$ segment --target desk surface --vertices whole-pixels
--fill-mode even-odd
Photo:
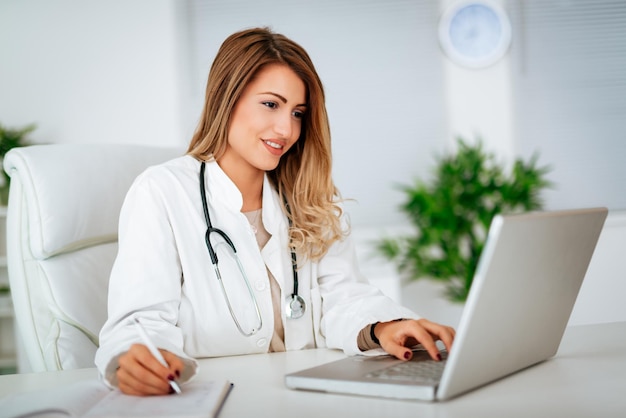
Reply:
[[[417,416],[424,417],[466,417],[470,416],[493,417],[565,416],[570,417],[626,417],[626,322],[568,327],[557,355],[552,359],[449,401],[441,403],[416,402],[289,390],[284,385],[283,376],[288,373],[341,358],[343,354],[337,351],[321,349],[257,355],[204,359],[200,361],[199,379],[228,379],[236,384],[219,418],[259,416],[286,417],[391,417]],[[65,371],[0,376],[0,399],[8,394],[52,387],[97,378],[95,368]]]

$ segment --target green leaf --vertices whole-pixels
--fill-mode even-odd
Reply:
[[[426,278],[446,283],[446,296],[452,301],[464,301],[467,297],[491,221],[496,214],[538,210],[542,208],[541,191],[554,185],[545,178],[552,168],[538,165],[538,154],[534,154],[527,162],[516,158],[508,174],[503,164],[499,163],[494,155],[485,151],[479,137],[473,145],[458,137],[456,153],[436,157],[433,175],[429,182],[417,178],[412,184],[398,186],[406,198],[400,209],[414,225],[415,234],[403,237],[382,239],[376,246],[379,253],[396,263],[399,272],[412,279]]]

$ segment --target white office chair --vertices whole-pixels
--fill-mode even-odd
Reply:
[[[10,284],[18,333],[27,364],[20,367],[20,371],[41,371],[93,367],[99,332],[106,318],[108,279],[117,250],[117,233],[119,212],[126,193],[135,177],[147,167],[184,154],[184,149],[163,148],[135,145],[107,144],[56,144],[52,145],[39,145],[12,149],[4,158],[4,168],[11,178],[7,218],[7,258]]]

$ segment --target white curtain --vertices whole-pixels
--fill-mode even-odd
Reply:
[[[510,0],[509,4],[514,32],[511,50],[515,104],[515,117],[518,151],[525,155],[540,151],[540,161],[552,165],[553,169],[549,176],[556,184],[556,188],[546,193],[546,204],[552,208],[564,208],[602,205],[614,210],[626,208],[626,2],[622,0],[570,0],[564,1],[526,0]]]

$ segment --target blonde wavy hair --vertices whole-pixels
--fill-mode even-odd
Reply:
[[[281,159],[277,167],[267,173],[271,182],[278,192],[284,204],[283,209],[290,222],[290,244],[300,254],[315,261],[324,256],[333,243],[343,238],[347,231],[341,223],[342,212],[339,193],[332,180],[331,138],[323,86],[308,54],[301,46],[281,34],[274,33],[269,28],[253,28],[234,33],[223,42],[214,60],[208,76],[204,107],[200,121],[188,148],[188,153],[199,159],[213,158],[218,161],[225,151],[228,143],[228,130],[233,109],[248,84],[263,67],[272,64],[286,65],[296,73],[305,84],[307,109],[304,116],[299,139]]]

